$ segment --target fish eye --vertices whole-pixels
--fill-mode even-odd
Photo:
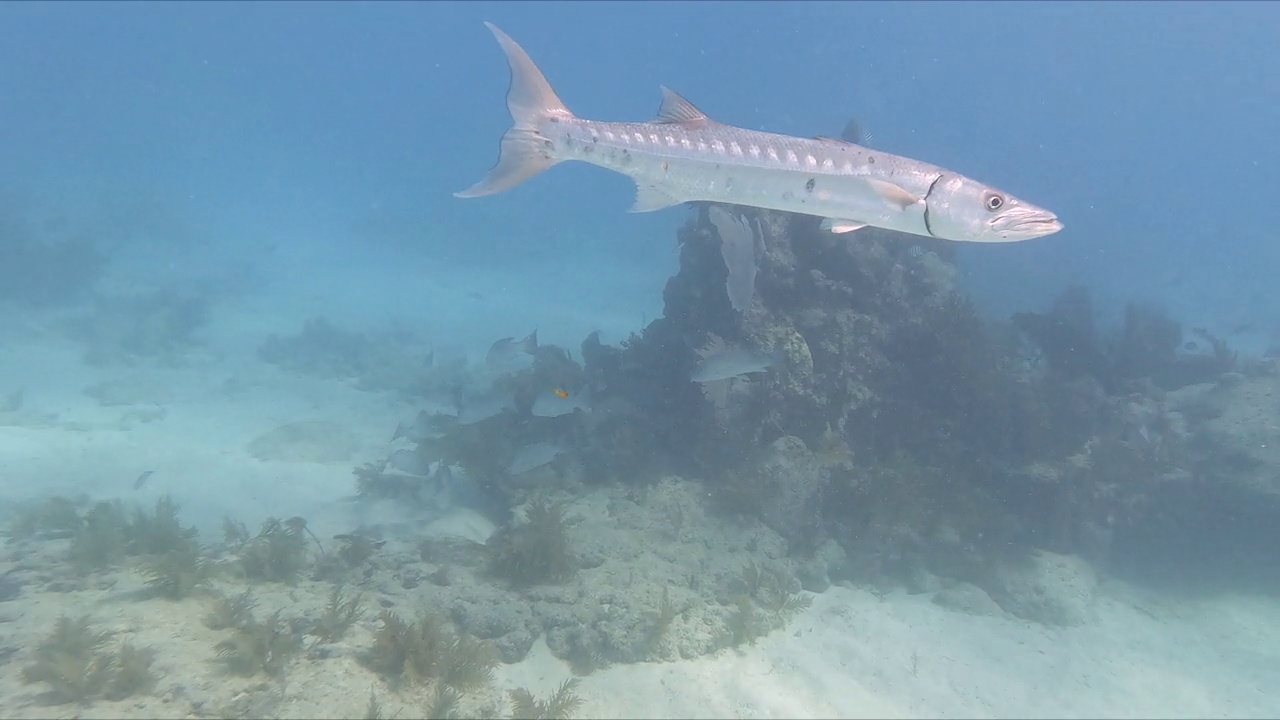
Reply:
[[[990,193],[992,194],[988,194],[984,202],[987,209],[993,212],[998,210],[1004,205],[1005,201],[1003,197],[998,194]]]

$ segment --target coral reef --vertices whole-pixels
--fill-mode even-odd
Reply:
[[[228,596],[221,594],[214,594],[212,598],[212,607],[203,620],[204,625],[213,630],[221,630],[244,625],[252,619],[252,611],[257,603],[252,594],[252,590],[247,590],[237,596]]]
[[[18,515],[11,534],[14,539],[31,538],[40,535],[71,538],[66,554],[70,567],[82,576],[119,565],[132,558],[141,558],[139,570],[146,579],[146,584],[162,595],[176,600],[186,597],[209,577],[210,568],[196,537],[196,528],[182,525],[178,518],[178,506],[166,495],[158,500],[152,512],[136,507],[130,515],[120,501],[100,501],[81,516],[71,501],[61,498],[50,498],[40,508]]]
[[[1108,553],[1118,516],[1134,521],[1160,483],[1174,476],[1187,458],[1180,419],[1158,408],[1163,392],[1225,376],[1239,361],[1221,340],[1198,328],[1191,339],[1159,306],[1132,303],[1114,333],[1099,329],[1088,292],[1070,287],[1046,314],[1020,313],[1005,324],[988,320],[954,286],[948,246],[874,230],[860,231],[855,239],[820,231],[813,219],[738,208],[732,222],[703,208],[680,232],[681,269],[666,285],[664,315],[615,349],[590,336],[582,345],[583,377],[610,414],[577,430],[574,451],[587,478],[628,481],[672,471],[708,479],[718,508],[736,515],[757,517],[788,539],[794,557],[803,561],[834,539],[848,555],[842,572],[862,580],[928,588],[936,574],[995,588],[993,574],[1023,566],[1036,548],[1100,559]],[[783,361],[715,401],[694,381],[700,349],[712,336],[736,347],[780,357]],[[726,286],[729,259],[739,274]],[[755,265],[746,256],[754,243]]]
[[[293,625],[281,618],[281,611],[277,610],[265,621],[257,621],[249,611],[238,625],[233,626],[231,637],[220,641],[216,646],[217,655],[229,671],[237,675],[249,677],[261,673],[274,677],[281,676],[289,663],[300,648],[300,635]]]
[[[454,633],[440,617],[426,612],[421,613],[416,622],[406,622],[393,612],[384,609],[379,618],[381,626],[365,659],[367,666],[389,679],[411,684],[433,681],[458,691],[466,691],[488,683],[499,657],[488,644],[465,635]]]
[[[23,669],[23,680],[29,683],[46,682],[54,694],[67,701],[82,701],[102,693],[110,681],[112,669],[112,658],[102,650],[110,638],[110,633],[93,631],[88,616],[74,619],[64,616],[59,618],[53,631],[33,653],[33,661]]]
[[[18,511],[10,521],[9,528],[9,541],[13,541],[37,538],[71,537],[82,528],[83,522],[75,502],[68,498],[59,496],[44,499],[39,504]]]
[[[146,584],[167,598],[176,600],[188,597],[210,577],[210,567],[203,555],[202,548],[192,540],[171,547],[165,554],[153,556],[144,567],[142,571],[146,579]]]
[[[505,525],[490,540],[491,568],[495,575],[516,586],[525,586],[546,583],[561,583],[571,578],[576,569],[576,562],[571,550],[567,530],[567,524],[563,507],[540,499],[529,501],[525,511],[526,520],[522,523]]]
[[[308,563],[308,543],[305,519],[295,517],[285,521],[272,517],[264,521],[257,536],[241,542],[236,550],[244,575],[251,580],[286,583],[296,582]],[[232,538],[238,538],[245,533],[232,529]]]
[[[353,624],[363,616],[361,605],[364,595],[358,594],[353,597],[344,596],[340,587],[335,587],[332,591],[323,613],[311,632],[322,642],[329,643],[338,641],[343,637]]]
[[[721,506],[730,510],[760,517],[768,526],[797,545],[812,544],[821,533],[819,508],[830,482],[830,472],[798,437],[784,436],[773,442],[746,467],[725,471],[733,474],[717,484],[714,497]]]
[[[1141,380],[1169,391],[1204,381],[1231,371],[1239,358],[1223,341],[1201,328],[1193,329],[1193,335],[1205,343],[1205,348],[1187,337],[1181,325],[1161,306],[1133,301],[1126,306],[1121,326],[1109,333],[1098,327],[1089,292],[1078,286],[1071,286],[1064,290],[1047,313],[1017,313],[1012,322],[1036,344],[1052,371],[1069,378],[1088,376],[1100,383],[1110,393],[1115,394],[1134,387]]]
[[[798,583],[788,575],[773,567],[762,568],[752,561],[742,568],[738,591],[733,604],[733,610],[726,620],[726,630],[730,645],[754,644],[756,640],[774,630],[783,628],[796,616],[811,607],[813,596],[796,594]]]
[[[617,349],[584,342],[585,374],[617,410],[581,435],[584,469],[628,467],[633,477],[665,470],[658,462],[672,463],[677,471],[714,480],[713,493],[725,510],[760,518],[787,537],[799,552],[811,552],[831,537],[870,536],[866,479],[905,461],[924,470],[918,476],[930,483],[914,496],[925,505],[895,522],[910,524],[929,514],[951,516],[951,507],[932,502],[937,495],[971,497],[960,506],[984,511],[986,525],[1018,525],[1001,503],[1020,494],[1014,470],[1035,459],[1067,457],[1095,432],[1101,402],[1034,373],[1021,372],[1017,335],[979,317],[972,304],[954,289],[946,247],[877,231],[860,231],[855,241],[823,232],[810,219],[746,210],[761,240],[752,301],[735,311],[726,293],[724,260],[715,227],[702,212],[681,230],[681,269],[667,284],[665,314]],[[713,334],[737,345],[781,355],[786,361],[754,382],[742,384],[720,405],[708,401],[690,379],[698,348]],[[957,544],[972,544],[990,533],[956,511]],[[911,539],[917,546],[938,544],[928,535]],[[902,555],[904,548],[880,548],[874,554]]]
[[[53,630],[32,653],[32,662],[22,669],[22,679],[28,683],[45,683],[58,702],[85,701],[101,696],[116,700],[151,691],[156,679],[150,669],[155,654],[150,648],[139,648],[125,640],[114,653],[106,650],[112,634],[93,630],[91,619],[87,616],[74,619],[63,615],[57,621]]]
[[[526,687],[509,691],[511,706],[512,718],[523,720],[568,720],[579,710],[582,700],[575,692],[580,682],[577,678],[569,678],[564,681],[554,693],[546,699],[537,699]]]

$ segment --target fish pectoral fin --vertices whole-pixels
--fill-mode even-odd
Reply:
[[[922,198],[893,183],[873,178],[868,178],[867,182],[877,194],[890,205],[896,209],[903,210],[915,204],[923,202]]]
[[[656,123],[681,124],[701,124],[709,121],[708,116],[682,96],[666,87],[661,85],[662,100],[657,117],[652,121]]]
[[[867,223],[855,220],[832,218],[824,218],[821,223],[822,229],[837,234],[852,232],[866,227]]]
[[[637,213],[650,212],[681,204],[683,201],[672,196],[664,190],[656,186],[638,184],[635,201],[628,212]]]

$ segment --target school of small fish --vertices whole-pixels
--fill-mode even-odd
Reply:
[[[390,452],[382,471],[398,473],[420,479],[417,492],[421,499],[429,499],[438,507],[447,506],[457,492],[459,484],[468,480],[461,466],[448,464],[422,450],[431,442],[445,437],[450,427],[472,426],[500,416],[526,413],[527,422],[552,422],[550,430],[565,417],[591,417],[595,409],[589,389],[553,384],[539,390],[523,409],[504,379],[529,366],[540,349],[535,331],[519,341],[509,336],[494,342],[485,356],[483,377],[478,384],[456,385],[447,398],[437,398],[436,411],[421,410],[412,418],[399,423],[390,439],[393,444],[408,443],[414,447],[400,447]],[[693,351],[696,361],[687,381],[701,385],[708,398],[719,406],[731,382],[782,367],[785,358],[777,350],[748,348],[727,342],[718,336],[710,336],[705,346]],[[508,476],[521,476],[557,462],[568,450],[553,440],[541,440],[512,449],[505,465]]]

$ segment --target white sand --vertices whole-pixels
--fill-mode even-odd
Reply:
[[[943,609],[922,596],[892,595],[882,600],[858,589],[836,588],[816,597],[811,611],[751,647],[690,661],[610,667],[582,680],[583,717],[1275,717],[1280,714],[1280,604],[1273,598],[1219,596],[1201,600],[1163,600],[1111,581],[1101,587],[1096,622],[1076,629],[1051,629],[1007,618],[973,617]],[[210,335],[221,340],[217,351],[194,356],[189,368],[88,368],[79,361],[79,347],[9,318],[5,331],[17,336],[0,355],[0,394],[25,387],[25,407],[0,419],[0,502],[62,494],[152,502],[169,493],[182,505],[183,519],[213,532],[227,513],[253,527],[266,515],[305,515],[320,536],[351,529],[354,507],[336,500],[353,492],[353,466],[384,456],[392,428],[415,409],[385,395],[357,391],[341,382],[297,378],[256,360],[252,353],[266,328],[256,315],[220,317]],[[187,698],[146,699],[96,705],[93,712],[119,716],[188,715],[194,698],[223,705],[255,683],[227,679],[211,670],[211,633],[199,625],[200,603],[109,602],[105,593],[47,594],[38,606],[21,599],[0,606],[0,646],[33,642],[59,613],[89,612],[109,626],[129,629],[157,647],[162,690],[179,682],[189,688]],[[372,687],[385,688],[371,673],[347,657],[309,665],[291,677],[276,713],[288,717],[359,715]],[[320,464],[258,460],[245,450],[252,439],[284,423],[322,420],[340,426],[354,447],[349,460]],[[526,660],[496,672],[497,688],[524,686],[545,696],[570,674],[540,641]],[[23,655],[0,666],[0,715],[65,716],[74,706],[23,706],[36,691],[16,682]],[[139,403],[102,407],[82,391],[104,380],[130,381]],[[580,337],[592,328],[573,322],[560,326],[565,337]],[[466,326],[451,315],[435,319],[461,337]],[[308,308],[275,330],[295,334]],[[132,485],[144,470],[156,471],[141,490]],[[395,697],[383,697],[388,714],[404,707]],[[536,320],[529,317],[515,320],[512,335]],[[477,331],[462,344],[473,347],[485,334]]]

